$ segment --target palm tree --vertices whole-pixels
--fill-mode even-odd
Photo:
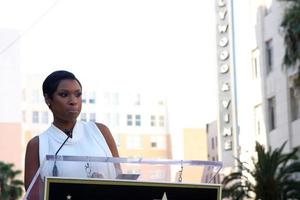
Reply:
[[[281,22],[281,26],[283,31],[284,42],[285,46],[285,53],[282,64],[287,67],[296,67],[298,70],[298,77],[295,81],[295,84],[299,86],[300,84],[300,30],[300,0],[279,0],[287,3],[286,6],[284,13],[283,18]]]
[[[222,194],[223,197],[229,197],[234,200],[238,200],[246,198],[252,198],[255,196],[253,195],[254,189],[254,184],[253,177],[251,177],[251,173],[247,164],[242,162],[238,159],[238,169],[230,174],[224,177],[223,181],[222,182],[223,187]]]
[[[245,197],[258,200],[282,200],[291,199],[296,200],[300,199],[300,180],[296,176],[300,171],[300,162],[298,161],[297,152],[299,151],[299,147],[295,148],[289,153],[282,153],[286,142],[279,148],[266,152],[263,146],[258,143],[256,145],[257,159],[253,159],[252,167],[246,163],[242,162],[238,159],[238,166],[239,170],[230,174],[223,179],[223,197],[230,197],[236,200],[245,198]]]
[[[22,191],[23,186],[23,182],[19,180],[16,179],[16,176],[20,174],[22,172],[19,170],[13,170],[14,164],[7,164],[1,161],[0,162],[0,200],[13,200],[17,199],[22,196],[23,190]]]

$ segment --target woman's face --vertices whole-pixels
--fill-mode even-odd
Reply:
[[[82,101],[82,89],[79,84],[76,80],[70,80],[68,79],[60,81],[56,91],[54,93],[52,99],[47,99],[47,103],[49,103],[52,112],[54,117],[54,122],[66,123],[71,122],[75,122],[77,118],[81,111]]]

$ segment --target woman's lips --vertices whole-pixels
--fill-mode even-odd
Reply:
[[[79,111],[77,110],[68,110],[69,113],[79,113]]]

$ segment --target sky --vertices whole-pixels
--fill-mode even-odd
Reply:
[[[214,1],[185,0],[117,0],[112,1],[90,0],[12,0],[0,2],[0,29],[13,29],[19,32],[20,37],[15,39],[20,43],[21,61],[21,67],[23,75],[35,73],[48,74],[54,70],[61,69],[69,70],[75,73],[83,83],[95,80],[100,84],[112,89],[138,91],[144,93],[156,93],[166,97],[169,104],[170,118],[174,123],[184,127],[205,127],[206,123],[216,120],[217,112],[217,100],[216,57],[215,14]],[[4,52],[6,47],[15,43],[12,41],[8,41],[0,47],[0,52]]]

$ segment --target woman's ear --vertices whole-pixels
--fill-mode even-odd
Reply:
[[[51,103],[49,96],[46,94],[44,94],[44,98],[45,102],[50,109]]]

